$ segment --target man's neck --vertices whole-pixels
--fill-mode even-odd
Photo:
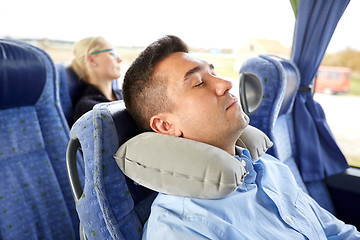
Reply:
[[[243,130],[235,132],[233,132],[233,135],[227,138],[231,140],[225,141],[222,143],[224,144],[221,148],[225,151],[234,156],[235,154],[236,156],[236,148],[235,150],[236,143],[239,138],[240,135],[242,134]]]
[[[226,149],[224,149],[225,151],[229,153],[229,154],[233,156],[236,155],[235,147],[235,143],[234,145],[230,146]]]
[[[223,141],[221,146],[216,146],[223,150],[227,152],[231,155],[234,156],[236,154],[235,149],[236,141],[229,141],[227,142]]]

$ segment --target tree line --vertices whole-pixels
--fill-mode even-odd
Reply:
[[[351,69],[354,72],[359,72],[360,74],[360,52],[350,48],[347,48],[346,50],[336,53],[330,54],[326,54],[322,62],[322,65],[331,66],[347,67]]]

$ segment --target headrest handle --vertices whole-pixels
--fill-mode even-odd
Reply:
[[[241,74],[240,72],[239,91],[240,101],[242,106],[243,112],[244,110],[245,114],[249,115],[256,110],[259,106],[262,100],[263,96],[263,89],[261,81],[255,74],[247,72],[242,72]]]

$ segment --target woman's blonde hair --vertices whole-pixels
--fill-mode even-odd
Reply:
[[[89,71],[86,64],[87,59],[86,61],[88,55],[92,52],[96,51],[101,50],[101,48],[106,42],[106,41],[103,37],[97,36],[95,37],[90,37],[82,39],[79,41],[75,43],[73,50],[73,56],[74,54],[71,64],[71,66],[80,79],[87,81],[89,77]]]

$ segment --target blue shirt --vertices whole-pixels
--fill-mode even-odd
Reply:
[[[199,199],[168,195],[159,193],[152,206],[150,216],[144,228],[143,239],[182,239],[186,240],[207,239],[231,240],[236,239],[309,239],[313,240],[326,239],[360,239],[360,234],[354,226],[346,225],[320,206],[309,196],[299,188],[289,168],[278,160],[266,154],[256,163],[252,162],[247,150],[243,150],[238,158],[249,172],[241,186],[231,194],[221,199]]]

